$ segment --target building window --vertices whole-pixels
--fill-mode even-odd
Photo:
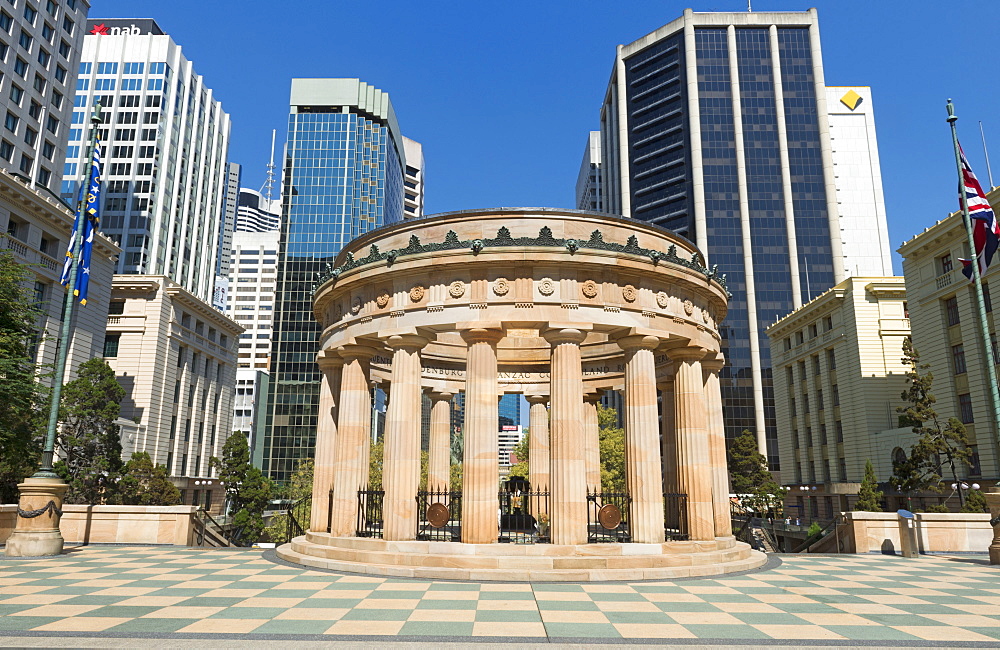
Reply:
[[[836,442],[841,443],[844,441],[843,426],[841,421],[835,421],[835,426]]]
[[[820,376],[821,374],[819,355],[814,355],[812,358],[814,374],[816,376]]]
[[[8,112],[5,119],[5,125],[6,129],[12,132],[16,132],[19,123],[19,119],[14,113]]]
[[[955,375],[967,373],[966,364],[964,353],[964,345],[960,344],[951,347],[952,354],[953,372]]]
[[[794,449],[799,449],[800,447],[798,432],[799,431],[793,429],[792,434]]]
[[[790,417],[797,417],[796,401],[794,397],[789,399],[790,413]]]
[[[942,275],[951,272],[953,269],[953,262],[950,253],[942,256],[938,258],[938,275]]]
[[[836,356],[833,348],[826,351],[828,370],[836,370],[837,367],[836,362]]]
[[[121,334],[107,334],[105,338],[104,344],[103,357],[108,358],[116,358],[118,354]]]
[[[977,445],[972,445],[968,447],[971,452],[969,474],[972,476],[981,476],[981,463]]]
[[[826,316],[823,321],[824,325],[824,331],[827,332],[831,331],[833,327],[833,321],[832,316]]]
[[[958,308],[957,297],[953,296],[944,300],[944,303],[946,315],[946,322],[949,327],[960,323],[959,309]]]
[[[998,347],[997,337],[995,333],[991,333],[990,338],[993,360],[994,365],[1000,364],[1000,350]]]
[[[810,406],[808,396],[805,392],[802,396],[803,411],[806,415],[810,413]]]
[[[971,394],[967,393],[958,396],[959,400],[960,416],[961,421],[965,424],[972,423],[974,422]]]
[[[818,411],[823,411],[825,407],[823,397],[823,392],[820,388],[816,392],[816,396],[818,407]]]
[[[984,282],[981,284],[982,288],[985,308],[986,312],[992,312],[992,305],[991,296],[988,283]]]
[[[832,391],[833,403],[834,406],[839,406],[840,404],[838,384],[834,384],[832,387]]]

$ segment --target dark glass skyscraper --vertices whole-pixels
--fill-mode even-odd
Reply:
[[[313,457],[321,375],[316,364],[319,329],[312,312],[312,287],[317,277],[348,241],[372,229],[403,219],[403,167],[405,163],[400,132],[388,94],[355,79],[293,79],[283,178],[283,200],[273,332],[272,364],[267,409],[262,470],[275,480],[286,481],[300,459]]]
[[[732,297],[721,331],[727,364],[721,374],[726,434],[731,439],[745,429],[755,431],[773,469],[779,469],[770,356],[764,328],[843,279],[844,269],[816,11],[771,13],[695,13],[688,9],[681,18],[630,44],[620,47],[600,118],[605,210],[662,225],[692,239],[727,278]]]

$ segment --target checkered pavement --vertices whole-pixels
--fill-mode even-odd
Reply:
[[[607,642],[672,639],[677,643],[731,643],[764,644],[771,640],[853,644],[1000,647],[1000,568],[987,565],[983,556],[929,556],[913,559],[875,555],[816,556],[784,555],[778,567],[730,577],[633,583],[474,583],[366,577],[298,568],[277,563],[253,550],[89,546],[73,548],[61,557],[30,560],[0,559],[0,646],[4,637],[63,635],[135,638],[296,639],[354,639],[383,640]]]

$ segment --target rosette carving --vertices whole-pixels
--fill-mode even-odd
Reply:
[[[597,296],[598,292],[598,286],[596,282],[592,280],[588,280],[583,283],[582,288],[582,292],[585,297],[591,299]]]
[[[383,291],[382,293],[378,295],[376,299],[376,303],[379,308],[384,308],[389,304],[390,296],[388,292]]]
[[[508,294],[510,289],[510,285],[509,281],[505,278],[497,278],[493,284],[493,290],[496,296],[504,296]]]
[[[669,302],[669,297],[665,291],[659,291],[656,296],[656,300],[657,304],[660,308],[666,308]]]
[[[685,299],[683,303],[684,312],[689,316],[692,315],[694,308],[693,302],[689,299]]]
[[[553,294],[555,290],[555,285],[553,280],[549,278],[544,278],[538,282],[538,289],[541,294],[545,296],[549,296]]]
[[[410,289],[409,294],[411,301],[415,303],[419,303],[423,298],[425,294],[425,288],[420,285],[416,285]]]
[[[465,292],[465,286],[463,282],[456,280],[449,285],[449,294],[454,298],[460,298]]]
[[[622,295],[625,300],[630,303],[635,301],[637,297],[637,290],[632,284],[626,284],[622,289]]]
[[[355,315],[359,313],[363,305],[363,299],[359,296],[355,296],[352,302],[351,307],[351,312]]]

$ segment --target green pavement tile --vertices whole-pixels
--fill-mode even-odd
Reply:
[[[178,602],[175,606],[197,606],[220,607],[229,607],[245,600],[245,597],[216,597],[196,596],[183,601]]]
[[[341,581],[332,583],[325,588],[328,590],[359,590],[366,589],[375,590],[379,583],[369,582],[345,582]]]
[[[361,601],[361,599],[355,598],[346,599],[328,598],[310,598],[294,605],[294,608],[326,608],[349,609],[356,607]]]
[[[239,580],[223,587],[224,588],[228,587],[232,588],[247,589],[270,589],[275,584],[272,582],[268,582],[245,580],[239,581]]]
[[[98,590],[104,589],[104,587],[82,587],[64,586],[54,588],[45,592],[50,594],[69,595],[86,595]],[[37,586],[33,584],[30,586]]]
[[[965,626],[964,629],[995,638],[1000,639],[1000,620],[998,620],[997,626],[991,627],[969,626]]]
[[[475,620],[479,622],[509,622],[513,623],[524,622],[541,622],[540,614],[536,611],[526,610],[477,610]]]
[[[417,609],[450,610],[477,610],[477,600],[451,600],[423,599],[417,603]]]
[[[738,590],[747,595],[758,594],[782,594],[789,593],[785,589],[778,587],[770,587],[766,586],[754,587],[744,587],[742,585]]]
[[[378,590],[372,592],[369,597],[371,598],[384,599],[399,599],[410,600],[422,597],[424,592],[420,590]]]
[[[891,628],[893,627],[877,626],[825,625],[823,627],[848,639],[867,641],[906,641],[910,640],[924,642],[919,637]]]
[[[974,598],[969,598],[952,595],[944,595],[940,596],[928,595],[920,595],[915,597],[933,604],[946,605],[980,604],[979,601]],[[932,584],[930,588],[934,588]]]
[[[783,613],[744,613],[736,612],[730,614],[734,617],[747,624],[754,625],[810,625],[807,621],[793,614]]]
[[[479,600],[535,600],[535,595],[531,592],[512,592],[490,591],[481,591],[479,595]]]
[[[427,590],[432,591],[480,591],[480,584],[454,583],[432,583]]]
[[[583,591],[582,585],[578,584],[541,583],[539,584],[532,584],[532,588],[535,593],[548,592],[579,592]]]
[[[539,610],[556,611],[600,611],[596,604],[591,601],[572,601],[550,600],[544,600],[543,595],[538,595],[537,604]]]
[[[638,593],[689,593],[687,590],[680,586],[652,585],[632,584],[631,587]]]
[[[438,622],[416,621],[408,621],[402,627],[397,635],[404,636],[410,635],[417,636],[445,636],[468,637],[472,635],[473,631],[473,622]]]
[[[593,602],[648,602],[641,594],[624,592],[620,593],[607,593],[593,592],[588,594]]]
[[[131,598],[131,596],[120,596],[94,595],[92,592],[104,588],[92,588],[90,593],[60,601],[59,605],[113,605],[124,600]]]
[[[543,623],[548,637],[553,638],[582,638],[586,639],[605,638],[621,638],[621,636],[613,625],[600,623]]]
[[[816,613],[843,613],[843,610],[833,607],[829,604],[816,602],[818,603],[766,603],[789,614]]]
[[[107,632],[112,631],[115,633],[173,633],[201,619],[172,618],[168,619],[150,618],[138,618],[133,620],[124,622],[104,631]]]
[[[161,609],[161,607],[155,606],[130,606],[110,605],[79,614],[76,616],[87,617],[109,617],[132,618],[137,618]]]
[[[283,607],[229,607],[209,616],[209,618],[232,619],[273,619],[287,610]]]
[[[760,600],[751,596],[744,594],[696,594],[708,601],[722,605],[725,603],[757,603],[761,602]]]
[[[331,627],[333,621],[273,620],[267,622],[253,630],[253,634],[323,634]]]
[[[0,619],[0,630],[28,630],[50,623],[60,620],[62,617],[24,616],[7,616]]]
[[[692,633],[700,640],[713,639],[770,639],[770,637],[759,630],[748,625],[736,625],[686,624],[682,626]]]
[[[202,596],[208,589],[204,588],[176,587],[167,587],[144,595],[149,596],[160,596],[181,597],[190,598]]]
[[[653,602],[661,610],[667,612],[718,612],[724,610],[724,605],[719,607],[707,602]]]
[[[341,620],[368,620],[391,621],[406,621],[413,612],[409,609],[353,609],[345,614]]]
[[[940,622],[917,615],[913,614],[874,614],[858,614],[864,618],[887,626],[942,626]],[[895,608],[899,608],[899,605],[890,605]],[[933,613],[925,609],[924,613]]]
[[[0,602],[0,618],[7,615],[28,609],[39,606],[36,604],[17,604],[5,605]]]
[[[260,595],[270,597],[293,598],[309,598],[322,589],[318,588],[314,589],[272,589]]]
[[[675,624],[674,620],[664,613],[605,611],[604,614],[610,623],[633,624]]]

